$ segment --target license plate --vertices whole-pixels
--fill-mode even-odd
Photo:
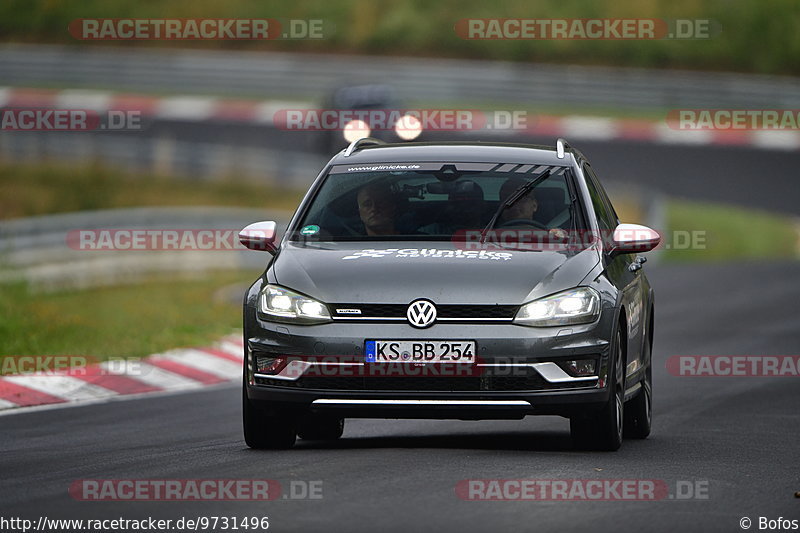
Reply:
[[[407,341],[403,340],[366,340],[365,345],[365,362],[377,363],[474,363],[476,350],[474,341],[424,340]]]

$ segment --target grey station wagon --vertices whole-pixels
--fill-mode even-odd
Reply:
[[[617,450],[624,437],[645,438],[650,433],[652,396],[651,357],[655,295],[643,271],[643,253],[658,246],[660,235],[645,226],[621,224],[590,163],[560,138],[555,147],[467,142],[387,144],[369,137],[354,142],[331,159],[310,188],[279,241],[275,222],[257,222],[240,231],[240,241],[249,248],[266,251],[272,256],[263,274],[247,291],[244,302],[244,339],[243,414],[245,442],[252,448],[289,448],[297,439],[335,439],[342,436],[345,418],[521,419],[527,415],[557,415],[569,417],[574,444],[582,449]]]

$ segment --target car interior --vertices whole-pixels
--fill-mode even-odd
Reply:
[[[406,177],[386,176],[377,178],[378,181],[387,180],[397,209],[396,224],[398,234],[411,236],[450,237],[457,230],[480,230],[486,226],[500,205],[499,190],[506,177],[499,175],[478,174],[460,177],[456,180],[442,181],[431,175]],[[354,186],[339,192],[332,201],[323,201],[324,188],[314,201],[315,205],[307,214],[302,226],[313,224],[319,226],[318,239],[356,239],[367,235],[359,215],[357,196],[364,182],[360,181]],[[555,175],[548,178],[533,189],[539,207],[531,218],[535,225],[544,228],[569,227],[571,214],[567,185],[563,175]],[[470,191],[468,196],[463,194],[464,189]]]

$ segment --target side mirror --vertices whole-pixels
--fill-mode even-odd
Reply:
[[[623,253],[647,252],[653,250],[660,242],[661,238],[657,231],[643,225],[631,224],[619,224],[614,231],[611,252],[616,254]]]
[[[263,221],[251,224],[242,229],[239,233],[239,241],[248,249],[260,251],[266,251],[273,254],[276,252],[275,242],[276,236],[276,222],[272,221]]]

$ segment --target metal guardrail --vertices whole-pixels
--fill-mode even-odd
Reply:
[[[272,52],[142,49],[100,46],[72,46],[7,44],[0,46],[0,69],[4,84],[102,88],[118,90],[210,94],[267,98],[284,97],[317,99],[334,86],[362,81],[376,81],[394,86],[399,96],[409,101],[518,103],[528,108],[539,105],[618,107],[632,109],[713,108],[800,108],[800,79],[790,77],[718,73],[502,62],[495,61],[278,53]]]
[[[122,250],[84,250],[69,246],[68,237],[70,230],[104,230],[108,229],[147,230],[238,230],[253,222],[261,220],[276,220],[281,233],[286,226],[291,213],[282,211],[227,207],[146,207],[80,212],[15,219],[0,222],[0,283],[17,280],[26,280],[34,290],[47,291],[69,288],[79,289],[139,281],[157,275],[192,275],[214,270],[249,269],[256,271],[263,268],[269,257],[263,252],[253,251],[240,247],[236,249],[159,251],[153,250],[130,251]]]
[[[249,180],[255,183],[302,189],[308,186],[328,160],[328,156],[297,150],[288,150],[270,146],[266,141],[263,146],[248,146],[224,140],[212,142],[215,133],[212,125],[202,124],[208,134],[205,140],[181,140],[169,135],[153,135],[134,133],[129,135],[100,132],[10,132],[0,136],[0,161],[30,162],[55,161],[80,165],[96,162],[134,174],[145,173],[166,176],[181,176],[191,180],[220,179],[230,177]]]

